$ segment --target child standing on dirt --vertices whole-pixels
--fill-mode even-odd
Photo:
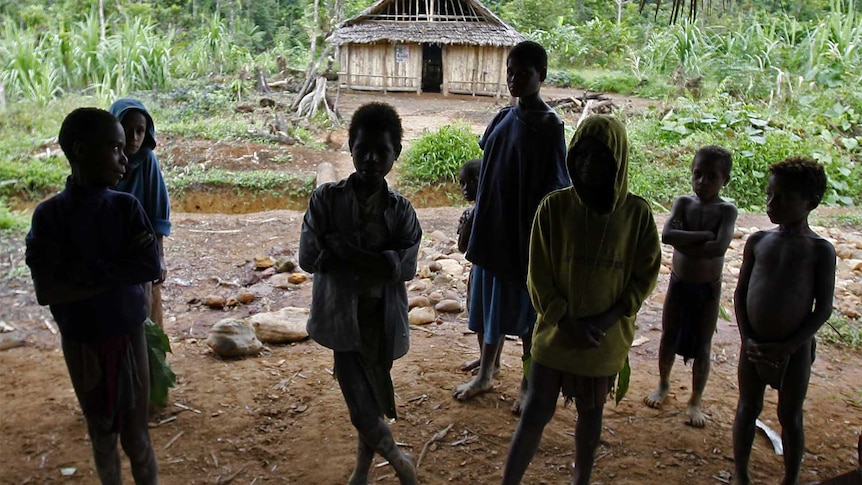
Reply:
[[[129,193],[135,196],[143,207],[155,232],[159,251],[161,269],[159,277],[145,285],[145,295],[148,299],[147,303],[148,317],[161,328],[163,328],[163,315],[161,293],[161,285],[165,279],[167,272],[164,257],[163,238],[170,235],[170,203],[167,188],[154,151],[156,146],[154,121],[140,100],[128,98],[117,99],[108,110],[121,121],[126,134],[125,154],[129,160],[124,177],[116,186],[116,190]]]
[[[575,433],[575,466],[573,484],[582,485],[589,483],[602,427],[603,407],[616,375],[623,369],[635,332],[635,318],[640,307],[655,285],[661,261],[661,255],[656,226],[648,202],[628,191],[628,148],[625,128],[621,122],[609,116],[593,115],[583,121],[572,138],[566,163],[574,186],[553,192],[543,200],[537,211],[531,234],[528,285],[529,293],[538,315],[533,340],[529,385],[522,416],[513,437],[502,480],[503,485],[518,484],[537,450],[544,428],[553,416],[560,391],[568,402],[574,401],[577,409]]]
[[[135,484],[157,484],[158,469],[147,426],[149,394],[149,365],[143,324],[146,318],[142,283],[158,279],[160,270],[159,255],[153,230],[139,202],[131,195],[110,190],[123,177],[127,163],[124,149],[126,137],[122,126],[110,112],[94,108],[79,108],[66,117],[59,132],[59,142],[72,168],[63,192],[39,204],[33,214],[31,229],[26,238],[26,263],[30,268],[39,305],[48,305],[60,330],[63,353],[74,389],[86,421],[97,472],[102,484],[121,484],[121,468],[117,437],[129,459]]]
[[[463,195],[468,202],[475,203],[478,187],[481,159],[471,159],[464,163],[459,171],[459,184]],[[468,247],[474,219],[474,206],[469,206],[462,214],[459,220],[457,231],[458,238],[457,242],[459,251],[465,253]],[[461,371],[476,372],[481,362],[481,358],[465,362],[461,366]],[[471,308],[472,270],[467,279],[467,293],[466,304],[468,316]],[[495,363],[495,373],[499,372],[500,366],[500,357],[504,341],[501,341]],[[480,356],[482,351],[484,340],[484,332],[477,333]]]
[[[382,417],[396,418],[394,390],[390,374],[393,361],[407,353],[409,342],[408,307],[405,283],[414,277],[422,232],[413,207],[407,199],[388,187],[385,178],[401,151],[402,130],[400,118],[391,106],[381,103],[371,103],[358,108],[350,122],[348,142],[356,172],[340,182],[323,184],[314,191],[303,220],[298,263],[304,270],[315,274],[308,328],[309,335],[320,344],[334,351],[335,372],[353,424],[358,432],[357,463],[348,483],[354,485],[368,483],[368,475],[375,452],[383,456],[394,468],[401,484],[416,484],[416,470],[409,458],[397,447],[390,429]]]
[[[768,385],[778,390],[778,417],[781,425],[785,472],[782,485],[797,484],[804,448],[803,407],[815,354],[815,334],[831,314],[835,281],[836,253],[831,243],[810,229],[807,216],[821,201],[827,185],[824,167],[811,159],[790,158],[769,167],[766,207],[768,216],[778,227],[751,235],[746,243],[735,295],[735,310],[742,343],[738,363],[739,398],[733,430],[735,472],[734,483],[744,485],[751,483],[748,467],[755,431],[755,422],[763,407],[764,389]]]
[[[531,223],[537,207],[544,196],[554,190],[571,185],[565,165],[565,145],[563,121],[541,98],[540,90],[547,73],[547,55],[545,49],[535,42],[523,41],[511,49],[507,61],[507,83],[511,95],[518,98],[518,104],[501,109],[489,125],[479,143],[484,152],[480,173],[473,228],[465,257],[473,263],[469,329],[484,336],[478,373],[472,380],[455,388],[452,395],[461,402],[492,389],[496,357],[504,335],[517,335],[523,339],[525,369],[529,360],[532,331],[536,316],[526,289],[526,278]],[[527,384],[525,372],[512,412],[520,414],[521,403]]]
[[[659,408],[667,396],[670,384],[669,378],[676,354],[682,355],[685,363],[694,358],[692,372],[692,392],[686,411],[686,424],[699,428],[706,425],[706,417],[701,407],[702,395],[710,372],[711,344],[716,328],[720,302],[721,279],[725,253],[733,236],[737,212],[735,206],[719,197],[720,190],[729,182],[733,156],[726,149],[716,146],[706,146],[696,151],[691,167],[691,182],[694,196],[684,195],[676,199],[662,233],[662,242],[674,246],[672,269],[662,315],[662,335],[659,351],[659,365],[660,381],[657,388],[643,401],[652,408]]]

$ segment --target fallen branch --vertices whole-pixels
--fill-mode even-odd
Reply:
[[[454,423],[451,423],[445,428],[439,431],[430,438],[425,444],[417,459],[416,464],[416,470],[421,466],[421,463],[428,449],[432,444],[441,440],[445,438],[449,431],[454,427]]]

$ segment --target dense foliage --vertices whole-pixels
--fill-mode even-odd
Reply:
[[[465,161],[475,158],[481,158],[482,152],[478,144],[478,137],[470,132],[470,127],[465,124],[444,125],[437,130],[427,132],[414,141],[402,158],[400,172],[402,184],[416,186],[427,183],[457,182],[459,169]]]

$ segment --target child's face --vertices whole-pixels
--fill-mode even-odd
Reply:
[[[463,195],[466,200],[471,202],[475,201],[478,187],[478,179],[477,174],[470,172],[465,173],[462,171],[459,175],[459,184]]]
[[[132,110],[125,115],[122,121],[122,124],[125,131],[126,140],[125,155],[130,157],[139,151],[144,141],[147,129],[147,119],[140,111]]]
[[[360,128],[357,132],[352,145],[351,152],[355,169],[361,183],[369,187],[376,187],[384,181],[384,177],[390,172],[394,163],[401,151],[401,145],[393,142],[391,135],[387,130],[368,130]]]
[[[528,97],[539,92],[542,83],[541,74],[532,64],[520,59],[510,57],[507,61],[507,85],[511,96],[519,98]]]
[[[715,199],[718,195],[722,187],[727,184],[727,179],[720,166],[718,161],[697,155],[692,163],[691,172],[691,182],[692,188],[698,198],[704,201],[710,201]]]
[[[96,187],[114,187],[123,177],[128,160],[124,152],[126,136],[121,124],[117,122],[103,134],[94,136],[91,141],[78,144],[76,149],[80,178],[79,182],[84,185]]]
[[[610,209],[613,202],[615,177],[617,168],[615,159],[609,148],[599,141],[591,137],[585,137],[577,142],[570,153],[569,166],[573,172],[570,176],[579,181],[581,187],[586,191],[594,210],[605,212]]]
[[[767,198],[766,202],[767,214],[773,223],[781,225],[788,225],[800,222],[805,220],[811,210],[813,200],[807,197],[781,177],[770,175],[767,187]]]

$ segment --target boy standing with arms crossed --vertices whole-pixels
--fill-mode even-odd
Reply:
[[[812,160],[803,158],[790,158],[770,166],[767,193],[767,214],[777,228],[752,234],[746,243],[735,296],[735,310],[742,342],[738,364],[739,398],[733,430],[735,471],[734,484],[750,485],[749,462],[755,431],[755,422],[762,409],[765,386],[769,385],[778,390],[778,417],[781,425],[785,472],[782,485],[797,484],[804,448],[803,405],[806,395],[814,356],[816,332],[831,315],[835,280],[836,254],[832,244],[811,230],[808,224],[808,214],[821,203],[827,182],[823,166]]]
[[[716,327],[720,303],[721,279],[725,253],[733,236],[737,212],[735,206],[719,197],[720,190],[729,182],[732,163],[731,152],[717,146],[706,146],[697,151],[691,166],[691,183],[695,196],[683,195],[676,200],[662,233],[662,242],[674,246],[672,269],[662,316],[663,329],[659,352],[660,381],[657,388],[644,401],[649,407],[658,408],[665,401],[670,385],[669,378],[676,354],[681,355],[686,363],[693,358],[692,393],[686,412],[686,424],[699,428],[705,426],[706,418],[701,406],[702,395],[710,372],[711,343]]]
[[[574,186],[552,192],[540,203],[532,227],[529,256],[528,290],[538,315],[533,340],[529,385],[522,415],[512,439],[502,481],[503,485],[519,484],[539,445],[544,428],[554,415],[559,394],[576,404],[574,485],[585,485],[589,483],[602,428],[603,407],[616,375],[623,369],[634,336],[636,313],[655,285],[661,261],[661,254],[656,226],[648,202],[628,191],[628,150],[626,129],[621,122],[609,116],[595,115],[585,119],[578,128],[570,144],[567,162]]]
[[[63,353],[76,395],[86,420],[97,472],[103,485],[120,485],[121,467],[117,444],[118,436],[130,463],[136,485],[154,485],[158,483],[158,469],[147,426],[149,394],[149,365],[143,324],[146,314],[142,283],[158,279],[160,270],[159,255],[153,231],[141,206],[132,195],[110,190],[123,176],[128,161],[123,152],[126,136],[118,120],[106,111],[94,108],[80,108],[69,114],[63,122],[59,135],[59,142],[71,166],[71,175],[61,193],[39,204],[33,214],[31,229],[26,238],[26,261],[31,271],[38,303],[49,306],[60,330]]]
[[[376,451],[393,466],[402,485],[416,485],[416,471],[412,462],[397,446],[390,429],[382,417],[396,418],[394,391],[390,373],[393,361],[407,353],[409,342],[408,307],[405,282],[414,278],[422,229],[408,200],[388,187],[385,178],[401,151],[402,130],[400,118],[391,106],[381,103],[369,103],[356,110],[350,124],[348,142],[356,172],[340,182],[321,185],[313,193],[303,220],[299,253],[300,267],[314,275],[311,310],[307,326],[311,338],[334,351],[335,373],[358,437],[356,466],[349,479],[349,485],[367,485],[370,467]]]

